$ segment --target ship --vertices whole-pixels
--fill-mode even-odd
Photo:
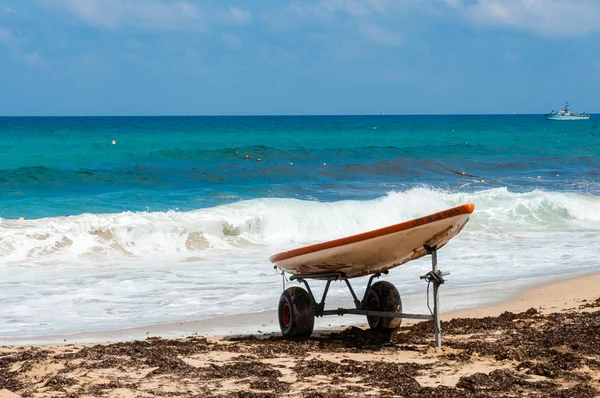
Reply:
[[[575,113],[571,112],[570,107],[567,101],[565,107],[557,111],[552,110],[551,112],[545,115],[546,119],[551,120],[586,120],[590,119],[590,114],[582,113]]]

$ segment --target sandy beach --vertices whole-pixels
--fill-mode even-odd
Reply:
[[[406,323],[392,334],[376,333],[359,326],[317,331],[309,340],[287,341],[275,333],[250,333],[245,335],[221,337],[195,335],[173,339],[153,337],[128,341],[120,341],[97,344],[75,344],[7,345],[0,347],[0,397],[158,397],[171,396],[194,397],[274,397],[283,396],[316,397],[404,396],[411,397],[597,397],[600,393],[600,273],[557,282],[527,290],[514,299],[500,304],[443,314],[443,348],[435,348],[431,321]]]

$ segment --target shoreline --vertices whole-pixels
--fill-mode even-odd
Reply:
[[[526,289],[511,299],[486,306],[453,311],[442,314],[442,320],[467,317],[472,318],[478,318],[488,316],[497,316],[507,311],[516,313],[526,311],[532,307],[540,312],[546,314],[574,309],[580,302],[584,302],[593,297],[600,297],[600,272],[571,275],[571,277],[552,281]]]
[[[125,398],[144,397],[295,397],[381,397],[396,396],[462,398],[466,397],[517,396],[587,398],[600,397],[600,272],[547,283],[527,289],[509,300],[486,306],[442,313],[442,347],[435,347],[432,321],[407,322],[393,332],[373,330],[363,326],[333,325],[317,329],[309,339],[289,340],[276,333],[247,333],[236,336],[207,338],[194,333],[184,336],[156,337],[148,332],[141,338],[135,338],[111,342],[75,344],[70,340],[40,345],[0,346],[0,398],[35,397],[39,398],[104,396]],[[257,314],[246,314],[236,320],[257,325]],[[217,318],[221,328],[233,328],[223,325],[223,318]],[[169,324],[160,326],[172,333]],[[456,288],[452,296],[460,295]]]
[[[567,303],[573,305],[578,300],[591,296],[600,296],[600,272],[556,275],[509,281],[457,287],[442,285],[440,293],[441,321],[447,321],[454,318],[479,318],[487,316],[496,316],[506,311],[513,312],[520,312],[535,308],[543,312],[566,309]],[[113,330],[89,331],[75,333],[34,336],[0,336],[0,346],[41,346],[46,345],[111,343],[143,340],[152,337],[175,339],[190,337],[224,338],[238,336],[263,336],[280,335],[276,309],[258,312],[223,316],[197,320],[173,322]],[[315,333],[326,333],[342,329],[349,326],[364,326],[365,322],[363,316],[347,315],[342,317],[336,316],[315,318]],[[429,311],[426,305],[426,292],[402,295],[404,312],[425,314]],[[352,308],[354,304],[350,301],[327,302],[328,309],[341,307]],[[402,325],[410,325],[420,322],[420,320],[403,319]]]

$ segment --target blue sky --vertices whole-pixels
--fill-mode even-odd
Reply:
[[[600,112],[600,0],[321,0],[307,1],[273,0],[0,0],[0,115],[66,115],[365,114],[544,113],[569,101],[575,111]]]

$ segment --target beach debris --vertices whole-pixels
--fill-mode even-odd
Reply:
[[[221,339],[194,337],[173,340],[152,337],[145,340],[93,345],[56,345],[40,347],[5,347],[0,352],[0,393],[28,396],[159,396],[248,397],[286,396],[321,397],[403,396],[410,397],[535,397],[594,398],[600,394],[600,311],[596,310],[600,302],[598,298],[582,302],[587,310],[544,314],[533,308],[520,313],[505,312],[499,315],[480,318],[457,318],[442,323],[446,346],[431,355],[434,346],[430,338],[433,326],[429,321],[404,326],[392,333],[352,326],[335,333],[317,334],[310,338],[291,341],[280,336],[243,336]],[[92,375],[103,374],[101,383]]]

